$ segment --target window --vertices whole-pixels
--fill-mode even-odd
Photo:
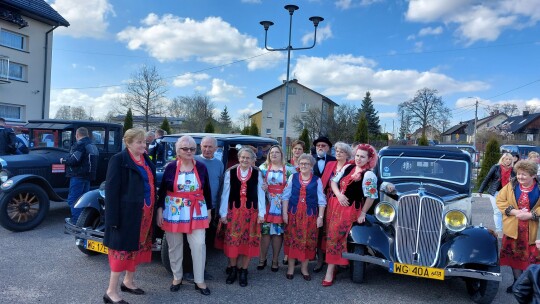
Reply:
[[[108,152],[119,152],[119,148],[116,144],[117,140],[116,137],[116,133],[117,132],[109,130],[108,147]]]
[[[309,104],[306,103],[302,103],[301,106],[301,112],[307,112],[309,109]]]
[[[289,95],[296,95],[296,87],[289,87],[288,89]]]
[[[280,104],[280,112],[284,112],[285,110],[285,104],[286,103],[282,102]]]
[[[24,81],[26,76],[26,66],[18,63],[10,62],[9,67],[9,72],[8,77],[11,79]]]
[[[19,34],[2,29],[0,35],[0,45],[24,51],[25,49],[26,51],[26,45],[27,37]]]
[[[6,119],[21,120],[22,120],[22,107],[18,106],[8,105],[0,105],[0,117],[2,117]]]
[[[269,135],[271,134],[271,129],[269,128],[266,129],[266,134]]]
[[[280,120],[279,125],[279,129],[283,129],[284,127],[284,120]]]
[[[272,112],[268,111],[267,114],[267,118],[272,118],[273,116]]]

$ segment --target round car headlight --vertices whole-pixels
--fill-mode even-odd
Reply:
[[[394,217],[395,217],[396,211],[393,205],[386,202],[381,202],[376,206],[375,211],[375,215],[378,220],[383,223],[389,223],[393,221]]]
[[[444,219],[445,224],[447,228],[448,229],[452,231],[457,232],[461,231],[466,228],[467,224],[468,221],[466,215],[461,211],[457,210],[453,210],[446,213]]]
[[[8,171],[6,170],[1,170],[0,173],[0,182],[2,183],[6,182],[9,178],[9,174],[10,175]]]

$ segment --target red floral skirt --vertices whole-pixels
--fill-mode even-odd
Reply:
[[[139,244],[139,250],[135,251],[121,251],[109,249],[108,252],[108,256],[110,267],[112,272],[122,272],[124,271],[135,272],[137,266],[142,263],[147,263],[151,262],[152,254],[152,231],[153,205],[147,207],[144,203],[141,225]]]
[[[336,197],[332,197],[328,202],[328,209],[326,219],[327,234],[326,235],[326,263],[340,265],[348,265],[349,261],[346,259],[342,258],[342,253],[347,251],[347,237],[353,223],[357,218],[360,209],[355,209],[353,201],[350,206],[345,207],[341,205]]]
[[[500,266],[509,266],[512,268],[524,270],[531,264],[540,264],[540,259],[539,252],[535,245],[536,244],[529,244],[529,232],[528,221],[518,221],[518,236],[516,240],[505,235],[503,236],[500,257]]]
[[[286,226],[284,236],[284,252],[289,258],[293,258],[302,261],[314,259],[317,246],[318,234],[318,229],[316,225],[317,217],[317,213],[310,216],[307,213],[307,207],[305,202],[299,202],[296,214],[288,212],[288,223]]]
[[[260,252],[260,241],[261,233],[260,224],[258,224],[258,209],[247,209],[244,205],[240,208],[229,209],[227,216],[227,224],[222,226],[218,229],[215,244],[220,248],[221,243],[225,255],[230,258],[236,258],[240,255],[244,255],[250,257],[258,257]]]

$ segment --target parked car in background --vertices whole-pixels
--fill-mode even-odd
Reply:
[[[540,147],[536,146],[528,145],[501,145],[500,150],[501,153],[507,152],[510,153],[515,153],[519,154],[520,159],[527,159],[528,157],[529,152],[534,151],[540,153]]]
[[[91,188],[96,189],[105,178],[109,157],[121,150],[122,125],[91,121],[49,120],[32,120],[24,126],[28,131],[28,146],[30,150],[28,154],[0,156],[0,165],[0,225],[11,231],[24,231],[33,229],[43,221],[49,209],[50,201],[64,201],[67,197],[69,190],[69,180],[65,175],[66,165],[59,163],[60,158],[67,158],[71,145],[76,142],[75,135],[76,128],[86,127],[92,135],[91,137],[98,148],[100,154],[99,156],[96,180],[92,182]],[[100,134],[99,138],[94,136]]]
[[[76,224],[72,224],[67,219],[64,227],[66,233],[75,236],[75,244],[82,253],[89,255],[95,255],[99,253],[107,253],[108,249],[103,245],[105,209],[104,200],[106,194],[104,191],[105,188],[103,184],[100,190],[91,191],[83,195],[75,204],[75,208],[84,208]],[[174,146],[179,137],[185,135],[189,135],[193,137],[197,144],[197,150],[196,154],[201,154],[200,143],[203,137],[208,136],[212,136],[216,138],[218,144],[218,148],[215,154],[216,158],[222,161],[226,169],[238,163],[237,151],[243,146],[252,146],[256,152],[257,159],[255,165],[259,165],[266,160],[267,154],[272,146],[279,143],[274,139],[255,136],[228,134],[191,133],[177,134],[167,135],[163,137],[162,141],[165,145],[166,163],[176,160],[176,155]],[[161,251],[162,262],[166,269],[170,271],[170,267],[168,255],[168,245],[161,229],[158,229],[154,235],[154,242],[153,251]],[[213,214],[209,232],[207,234],[209,239],[213,239],[219,218],[216,214]],[[159,187],[165,166],[157,168],[156,180]],[[214,213],[219,209],[219,205],[214,207]],[[208,248],[213,244],[207,244]]]
[[[498,242],[496,233],[482,226],[471,226],[471,163],[470,154],[456,148],[440,147],[390,146],[380,150],[377,174],[385,182],[392,182],[397,190],[393,193],[380,192],[380,201],[375,207],[374,215],[366,215],[366,222],[360,225],[355,223],[349,234],[349,251],[342,255],[351,261],[351,278],[356,283],[364,282],[367,263],[384,267],[391,273],[437,280],[443,280],[453,277],[460,277],[465,281],[467,290],[474,303],[491,303],[496,295],[502,277],[500,272]],[[380,271],[380,268],[370,268],[369,271]]]
[[[441,147],[446,147],[457,148],[461,150],[465,151],[471,155],[471,159],[475,168],[479,168],[479,154],[475,147],[473,145],[465,144],[439,144],[436,146]]]

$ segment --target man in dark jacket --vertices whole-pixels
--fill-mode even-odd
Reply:
[[[13,129],[6,126],[6,123],[4,118],[0,118],[0,156],[5,155],[11,155],[16,153],[16,137]]]
[[[150,144],[148,148],[148,154],[152,160],[156,167],[161,167],[165,165],[165,143],[162,142],[163,136],[166,135],[166,131],[162,130],[163,129],[158,129],[155,133],[155,138]]]
[[[320,137],[314,140],[313,145],[316,150],[316,155],[314,155],[316,162],[313,169],[314,175],[320,177],[323,175],[324,169],[329,161],[334,161],[337,159],[330,154],[331,147],[332,149],[332,144],[328,138],[324,136],[320,136]]]
[[[83,127],[77,129],[76,134],[77,141],[71,148],[69,157],[66,159],[60,158],[60,164],[66,164],[66,176],[70,178],[69,192],[67,202],[71,209],[71,222],[75,224],[82,210],[74,208],[74,204],[80,196],[89,191],[90,187],[90,182],[96,178],[97,166],[99,152],[97,148],[92,142],[87,129]]]

